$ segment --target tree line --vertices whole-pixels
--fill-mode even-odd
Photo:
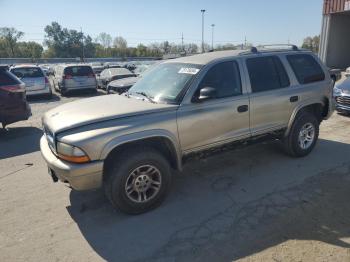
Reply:
[[[51,58],[55,57],[60,58],[81,58],[86,57],[93,58],[116,57],[161,57],[165,54],[195,54],[201,51],[199,47],[196,43],[188,43],[180,44],[167,41],[151,43],[147,45],[141,43],[134,47],[130,47],[125,39],[120,36],[114,38],[110,35],[104,32],[101,33],[94,39],[89,35],[77,30],[65,28],[55,21],[44,28],[45,35],[43,45],[33,41],[19,41],[24,37],[24,32],[19,31],[14,28],[0,27],[0,57],[5,58],[15,58],[19,57],[26,58]],[[227,44],[215,46],[215,50],[228,50],[240,48],[240,45]],[[205,51],[209,51],[211,48],[208,44],[204,44]]]
[[[312,37],[310,36],[305,38],[303,42],[302,48],[304,48],[312,51],[316,53],[320,52],[319,51],[320,43],[320,37],[321,36],[317,35]]]
[[[116,57],[161,57],[165,54],[194,54],[201,51],[199,47],[196,43],[184,43],[186,44],[171,43],[168,41],[151,43],[147,45],[141,43],[134,47],[130,47],[125,39],[120,36],[114,38],[109,34],[102,32],[94,39],[89,35],[86,35],[81,31],[65,28],[55,21],[44,28],[45,35],[43,45],[33,41],[19,41],[24,37],[24,32],[19,31],[14,28],[0,27],[0,57],[5,58],[51,58],[55,57],[60,58],[82,58],[86,57],[93,58]],[[319,36],[305,38],[302,47],[318,53],[319,45]],[[223,45],[216,45],[214,50],[229,50],[240,49],[244,45],[236,45],[228,43]],[[211,49],[210,45],[204,44],[205,52]],[[251,46],[251,44],[247,44],[245,47]]]

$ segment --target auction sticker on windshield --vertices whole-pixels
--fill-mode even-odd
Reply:
[[[181,74],[189,74],[193,75],[197,74],[200,70],[196,68],[181,68],[178,73]]]

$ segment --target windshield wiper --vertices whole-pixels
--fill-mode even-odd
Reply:
[[[142,95],[144,97],[150,102],[155,104],[156,102],[151,98],[153,97],[151,97],[144,92],[135,92],[135,94]]]

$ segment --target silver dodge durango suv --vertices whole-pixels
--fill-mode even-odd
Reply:
[[[327,69],[314,54],[294,47],[275,49],[268,48],[213,52],[166,61],[158,65],[148,72],[125,94],[89,98],[65,104],[47,112],[43,118],[44,135],[40,143],[42,155],[46,161],[53,179],[68,183],[76,190],[87,190],[103,187],[107,197],[115,207],[127,213],[134,214],[142,213],[158,206],[164,199],[169,188],[173,169],[181,170],[186,159],[193,154],[206,152],[239,142],[266,137],[278,138],[284,146],[288,154],[294,157],[303,157],[310,153],[314,147],[318,138],[320,123],[333,113],[332,90],[332,81]]]

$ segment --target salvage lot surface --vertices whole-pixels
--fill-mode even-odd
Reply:
[[[334,114],[330,120],[322,123],[319,143],[311,155],[302,159],[293,159],[283,154],[278,143],[272,142],[256,145],[214,156],[187,165],[183,173],[174,176],[172,189],[167,199],[159,209],[139,216],[128,216],[112,209],[101,191],[80,193],[72,191],[60,183],[55,185],[48,175],[46,166],[39,152],[39,139],[42,133],[40,119],[44,112],[63,103],[81,98],[92,94],[79,94],[66,99],[56,95],[52,100],[39,99],[31,101],[33,117],[28,121],[10,125],[8,132],[0,132],[0,261],[224,261],[350,261],[350,117]]]

